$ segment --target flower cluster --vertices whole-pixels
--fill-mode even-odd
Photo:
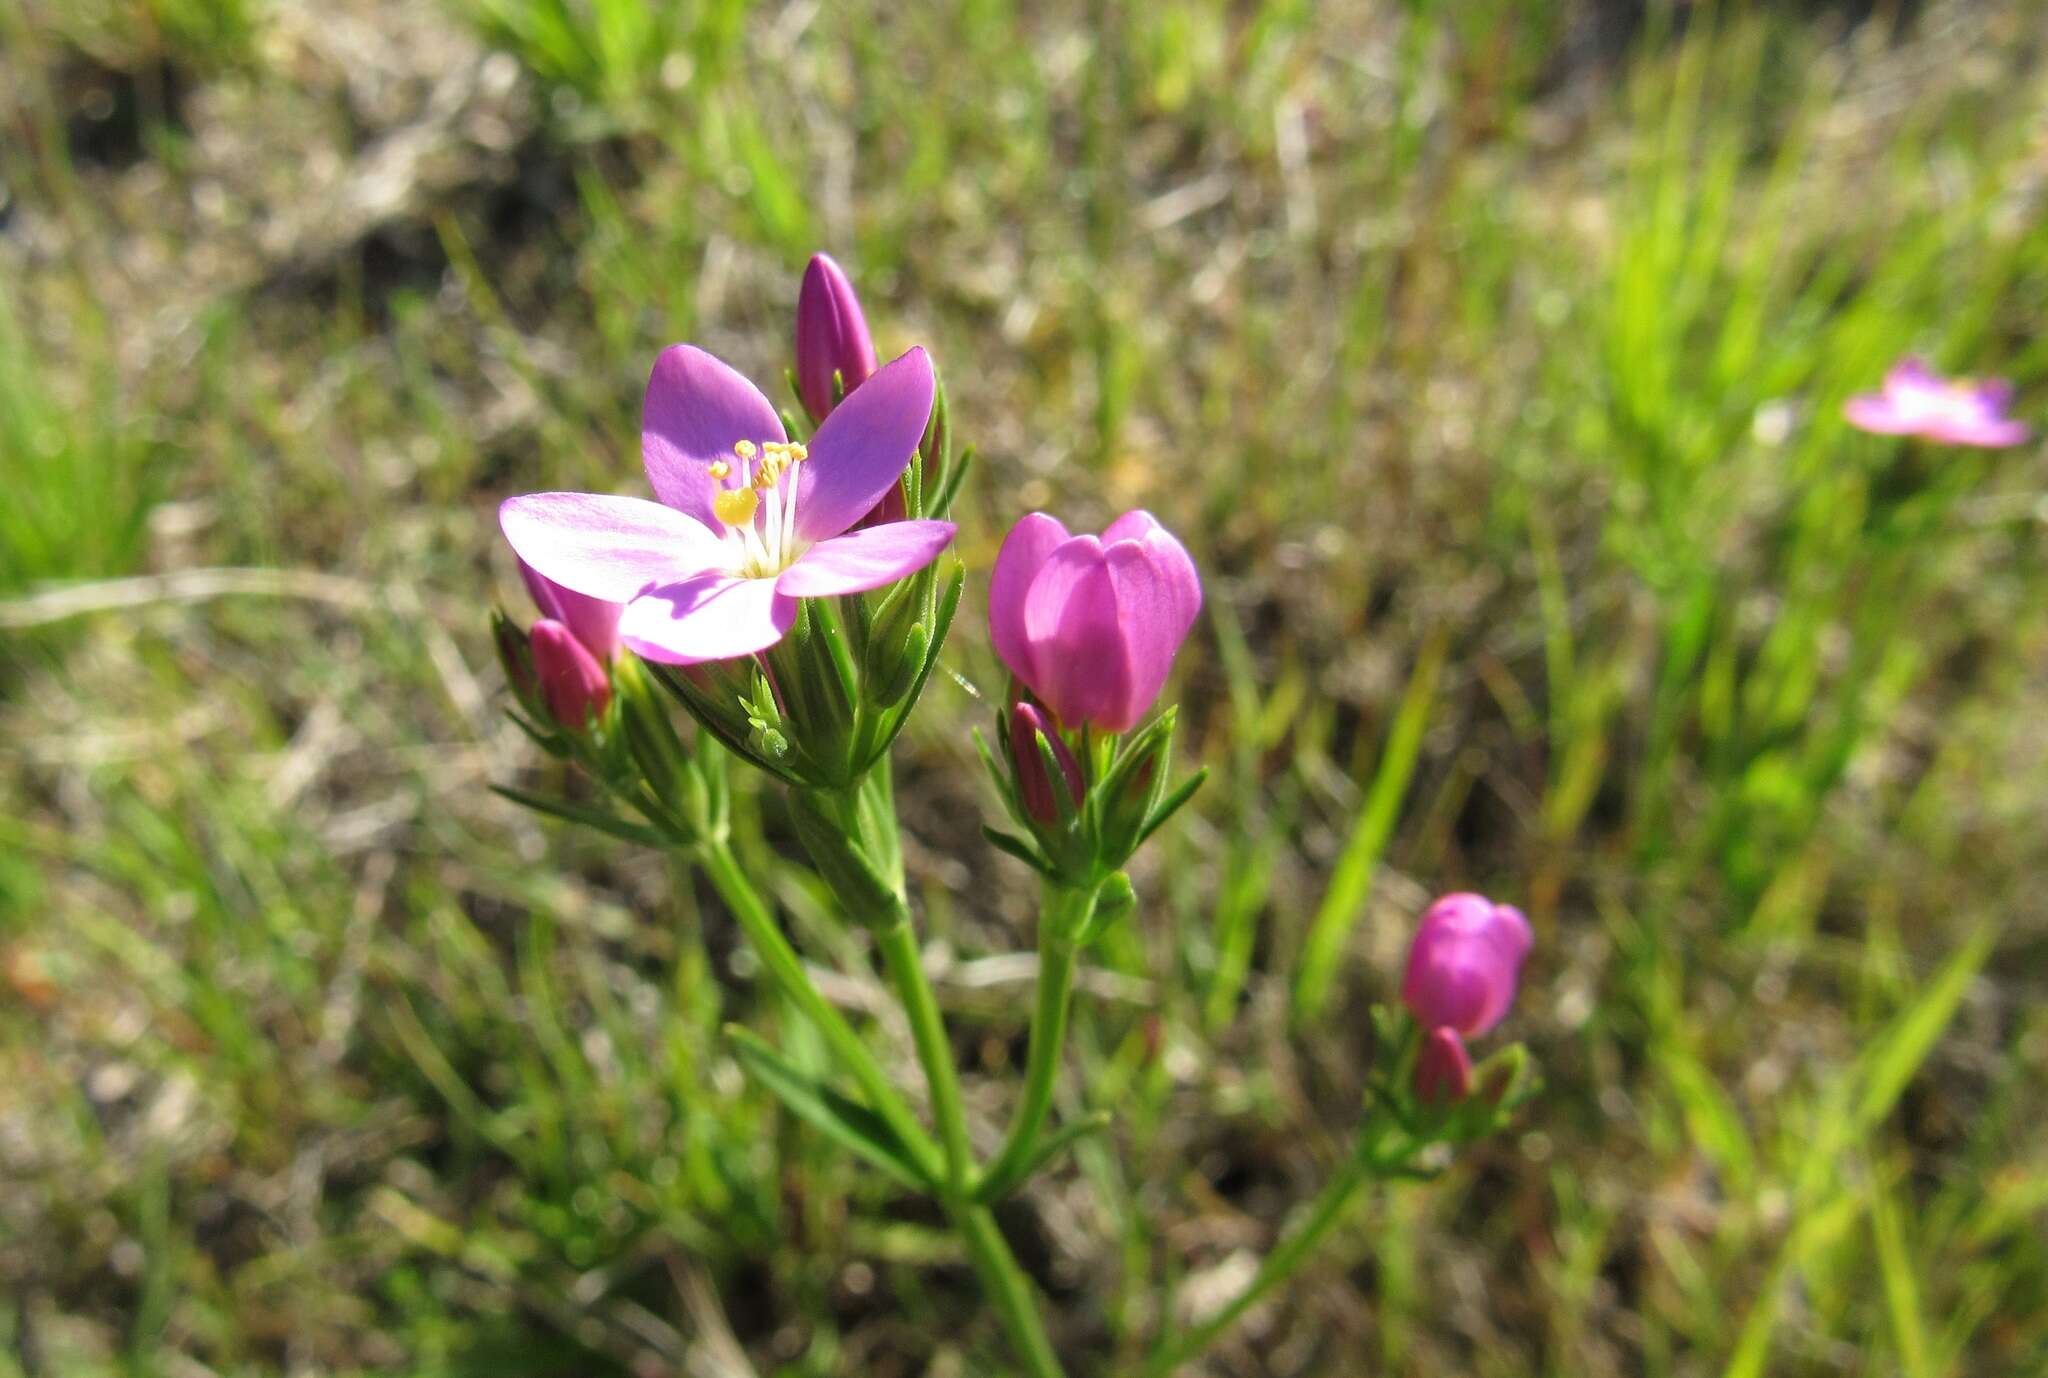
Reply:
[[[852,1102],[741,1029],[729,1031],[735,1057],[792,1111],[906,1185],[928,1190],[965,1239],[1019,1351],[1042,1378],[1058,1369],[990,1210],[1069,1142],[1108,1123],[1103,1113],[1049,1126],[1079,954],[1137,905],[1126,863],[1202,784],[1203,772],[1173,781],[1174,707],[1154,711],[1205,600],[1191,554],[1149,511],[1124,512],[1098,534],[1076,533],[1043,511],[1022,516],[1005,537],[988,580],[988,632],[1007,681],[982,758],[1017,830],[984,833],[1039,874],[1037,988],[1022,1087],[1000,1149],[978,1162],[966,1127],[944,1019],[922,972],[887,755],[932,674],[961,598],[965,572],[944,556],[957,531],[948,514],[972,450],[955,451],[943,381],[922,347],[881,362],[859,300],[840,266],[819,254],[805,272],[795,315],[794,409],[785,412],[727,363],[687,343],[662,351],[645,386],[640,447],[649,497],[539,492],[506,499],[498,517],[540,617],[525,629],[499,613],[495,633],[524,728],[547,751],[582,768],[603,790],[599,805],[503,790],[526,805],[636,841],[676,848],[715,886],[781,995],[812,1024],[863,1098]],[[1343,1197],[1373,1178],[1416,1177],[1426,1151],[1494,1128],[1520,1100],[1519,1047],[1494,1054],[1509,1072],[1480,1097],[1466,1044],[1505,1016],[1531,937],[1519,912],[1472,895],[1450,895],[1425,916],[1401,995],[1409,1011],[1350,1160],[1329,1190]],[[781,815],[839,913],[870,930],[925,1073],[932,1128],[926,1129],[857,1032],[821,994],[728,840],[727,761],[746,761],[785,785]],[[1195,1350],[1286,1269],[1268,1273],[1182,1346]],[[1336,1210],[1275,1255],[1296,1265]],[[671,699],[699,729],[686,743]]]

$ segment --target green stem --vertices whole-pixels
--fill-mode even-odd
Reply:
[[[962,1097],[949,1042],[933,991],[923,971],[917,938],[909,921],[901,917],[876,934],[891,982],[904,1008],[916,1049],[928,1083],[932,1113],[944,1151],[946,1196],[956,1199],[964,1198],[973,1166]]]
[[[922,967],[916,935],[907,919],[900,919],[877,934],[887,970],[906,1013],[929,1087],[933,1114],[946,1155],[946,1175],[940,1191],[941,1202],[966,1245],[985,1292],[996,1309],[1015,1350],[1035,1378],[1064,1378],[1044,1327],[1030,1283],[1015,1260],[988,1209],[973,1202],[968,1193],[974,1169],[960,1089],[941,1013]]]
[[[1392,1166],[1405,1161],[1414,1147],[1403,1138],[1396,1153],[1382,1152],[1386,1128],[1368,1127],[1355,1151],[1317,1197],[1301,1225],[1269,1253],[1246,1288],[1214,1316],[1156,1350],[1145,1370],[1146,1378],[1164,1378],[1200,1355],[1251,1308],[1298,1269],[1346,1214],[1359,1190]]]
[[[733,915],[779,990],[814,1024],[863,1091],[872,1109],[883,1119],[926,1174],[937,1181],[941,1166],[936,1146],[895,1089],[862,1038],[841,1013],[824,998],[804,970],[800,958],[779,929],[772,914],[724,839],[702,843],[696,850],[696,858]]]
[[[958,1201],[949,1205],[949,1215],[964,1240],[989,1300],[993,1303],[1014,1347],[1033,1378],[1064,1378],[1064,1372],[1044,1327],[1030,1281],[1017,1264],[988,1207]]]
[[[1036,1008],[1030,1031],[1023,1090],[1005,1142],[982,1176],[974,1196],[984,1202],[996,1202],[1014,1188],[1025,1174],[1051,1104],[1054,1084],[1062,1059],[1077,951],[1075,937],[1095,904],[1095,891],[1046,885],[1038,928],[1039,965],[1036,988]]]

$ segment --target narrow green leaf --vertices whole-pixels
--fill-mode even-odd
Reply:
[[[651,847],[661,847],[667,845],[667,839],[653,829],[594,809],[557,800],[553,800],[508,786],[495,784],[490,787],[497,794],[539,812],[567,821],[583,824],[620,839]]]
[[[1107,1129],[1113,1120],[1109,1111],[1098,1110],[1065,1125],[1038,1140],[1022,1167],[1008,1181],[989,1181],[976,1196],[982,1205],[996,1204],[1018,1186],[1027,1181],[1068,1147],[1087,1135]]]
[[[1296,1018],[1314,1018],[1327,1001],[1346,939],[1362,914],[1372,888],[1373,871],[1393,831],[1415,767],[1436,690],[1437,678],[1448,648],[1448,638],[1439,632],[1425,644],[1406,688],[1365,801],[1309,929],[1295,983],[1294,998]]]
[[[761,1038],[741,1026],[728,1025],[725,1031],[744,1070],[780,1100],[792,1113],[908,1188],[927,1191],[933,1184],[920,1172],[898,1138],[874,1112],[819,1083],[787,1061]]]

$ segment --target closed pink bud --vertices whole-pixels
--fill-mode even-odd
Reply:
[[[1414,1088],[1419,1101],[1431,1105],[1443,1105],[1462,1100],[1470,1091],[1473,1079],[1473,1068],[1468,1054],[1456,1031],[1447,1027],[1438,1027],[1427,1035],[1419,1051],[1414,1071]]]
[[[1013,527],[997,556],[988,593],[991,636],[1000,658],[1064,727],[1088,723],[1109,732],[1122,733],[1137,725],[1154,703],[1203,602],[1199,577],[1186,549],[1147,512],[1124,513],[1099,536],[1072,536],[1058,520],[1044,513],[1028,514]]]
[[[1533,942],[1527,919],[1513,906],[1497,905],[1478,894],[1458,893],[1439,898],[1425,914],[1411,948],[1402,990],[1402,999],[1424,1029],[1451,1029],[1469,1038],[1490,1030],[1504,1017],[1515,995],[1520,967]]]
[[[1069,808],[1077,808],[1083,795],[1083,782],[1076,758],[1046,716],[1033,705],[1018,702],[1010,716],[1010,746],[1018,789],[1027,814],[1039,823],[1055,823],[1061,815],[1061,801],[1048,774],[1035,739],[1042,734],[1049,745],[1064,778],[1065,797]]]
[[[553,619],[542,619],[535,624],[530,635],[534,671],[551,714],[564,726],[578,730],[603,713],[610,701],[611,689],[606,670],[564,624]]]
[[[847,276],[829,256],[821,253],[812,257],[802,280],[796,315],[795,350],[798,393],[813,422],[822,422],[835,406],[834,373],[849,395],[877,370],[877,355],[857,296]]]

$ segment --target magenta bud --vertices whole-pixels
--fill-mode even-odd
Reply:
[[[621,648],[618,628],[624,605],[575,592],[543,576],[522,559],[518,561],[521,577],[542,616],[562,623],[600,664],[607,664],[618,656]]]
[[[829,256],[820,252],[810,259],[801,286],[796,315],[795,350],[798,393],[813,422],[822,422],[835,406],[835,372],[848,395],[877,370],[877,355],[857,296],[847,276]]]
[[[1058,821],[1062,812],[1061,800],[1047,772],[1035,738],[1042,734],[1048,743],[1064,778],[1066,809],[1078,809],[1084,790],[1078,761],[1046,716],[1036,706],[1020,702],[1013,707],[1010,718],[1010,747],[1018,791],[1027,813],[1036,821],[1049,824]]]
[[[564,624],[553,619],[542,619],[535,624],[530,635],[534,671],[551,714],[564,726],[579,730],[604,711],[610,702],[611,688],[606,670]]]
[[[1412,945],[1402,989],[1402,1000],[1424,1029],[1449,1029],[1471,1038],[1490,1030],[1504,1017],[1516,993],[1519,969],[1533,942],[1527,919],[1513,906],[1497,905],[1478,894],[1458,893],[1439,898],[1425,914]]]
[[[1414,1071],[1414,1089],[1419,1100],[1428,1105],[1446,1105],[1463,1099],[1470,1092],[1473,1080],[1473,1067],[1463,1043],[1454,1029],[1439,1026],[1427,1035],[1420,1049]]]
[[[1070,534],[1058,520],[1044,513],[1029,513],[1012,528],[997,556],[988,591],[991,640],[1004,663],[1066,727],[1087,723],[1111,733],[1128,732],[1151,710],[1203,602],[1199,577],[1186,549],[1147,512],[1124,513],[1099,536]]]

